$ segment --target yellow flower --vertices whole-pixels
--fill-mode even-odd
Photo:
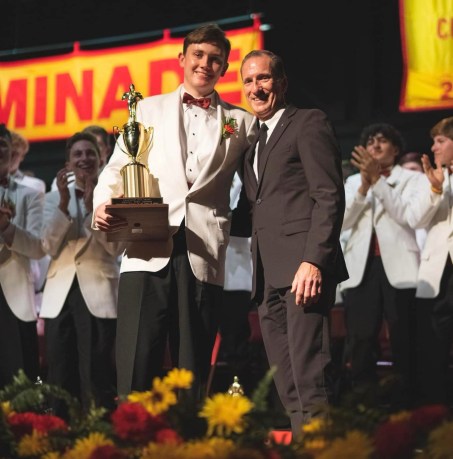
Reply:
[[[230,395],[218,393],[211,398],[206,399],[205,403],[202,410],[198,416],[207,418],[208,426],[208,435],[212,435],[214,431],[218,436],[229,435],[233,432],[238,433],[242,433],[245,427],[245,423],[243,416],[253,408],[253,403],[246,397],[239,395],[232,398]]]
[[[330,421],[324,418],[316,417],[318,418],[312,418],[308,424],[304,424],[302,427],[302,431],[304,434],[309,433],[315,433],[320,432],[324,430],[330,425]]]
[[[141,392],[133,392],[127,396],[128,401],[142,404],[151,415],[158,415],[168,410],[169,407],[177,403],[177,399],[176,394],[171,390],[172,389],[159,378],[154,378],[153,385],[151,391]]]
[[[31,434],[24,435],[20,440],[17,447],[17,453],[19,457],[24,457],[35,456],[43,454],[47,452],[49,448],[49,443],[47,435],[39,432],[34,429]]]
[[[140,459],[154,459],[158,458],[173,459],[186,459],[186,456],[181,446],[169,443],[159,444],[151,442],[144,448],[140,455]]]
[[[227,459],[232,452],[237,451],[235,445],[231,440],[220,438],[211,438],[202,440],[188,442],[181,446],[184,458],[185,459]]]
[[[12,409],[10,401],[0,402],[0,408],[4,415],[6,417],[7,417],[15,412]]]
[[[319,451],[325,449],[327,445],[327,444],[326,440],[322,437],[317,437],[312,439],[311,439],[304,442],[304,446],[306,449]]]
[[[318,459],[366,459],[370,458],[374,451],[372,442],[367,435],[359,431],[352,431],[347,433],[345,438],[336,438],[329,447],[316,458]]]
[[[217,437],[215,437],[208,439],[208,443],[211,447],[213,451],[214,457],[220,459],[224,457],[228,457],[231,452],[235,450],[235,445],[231,440]]]
[[[115,444],[102,433],[96,432],[92,432],[87,437],[76,440],[74,447],[70,450],[64,455],[64,459],[89,459],[94,450],[99,447],[109,445],[113,446]]]
[[[431,431],[428,438],[428,444],[427,449],[428,453],[427,457],[434,459],[449,459],[453,458],[452,437],[453,439],[453,422],[447,422],[442,424],[438,427]]]
[[[193,380],[193,374],[190,370],[174,368],[169,372],[163,380],[164,384],[168,385],[172,389],[187,389],[191,387]]]
[[[404,421],[410,419],[411,415],[412,414],[408,411],[400,411],[400,412],[390,415],[389,420],[391,422],[397,422]]]

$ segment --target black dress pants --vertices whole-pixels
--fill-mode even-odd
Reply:
[[[23,369],[28,378],[34,382],[39,374],[39,354],[38,349],[37,326],[36,321],[25,322],[17,318],[13,313],[7,303],[1,288],[0,289],[0,391],[6,385],[12,383],[13,377],[17,375],[19,369]]]
[[[222,299],[222,287],[209,284],[197,280],[192,271],[187,253],[184,230],[182,227],[174,237],[174,248],[168,265],[159,272],[126,272],[121,274],[119,288],[116,358],[117,364],[117,386],[119,395],[126,395],[133,391],[150,390],[154,377],[161,377],[164,372],[163,364],[166,345],[168,339],[173,367],[186,368],[194,373],[194,382],[192,389],[194,396],[201,397],[208,377],[212,349],[218,328],[218,316]]]
[[[115,341],[116,319],[104,319],[93,316],[89,311],[83,297],[76,276],[63,307],[57,318],[45,319],[45,336],[48,367],[47,382],[61,387],[80,400],[84,408],[88,410],[91,400],[95,401],[97,405],[113,408],[116,394],[115,385],[115,375],[113,357],[113,349]],[[58,400],[52,405],[57,414],[66,415],[66,407]]]
[[[444,404],[453,402],[453,389],[449,389],[448,376],[449,365],[452,360],[451,352],[453,340],[453,266],[449,258],[442,276],[439,293],[435,299],[417,299],[417,362],[418,404],[433,404],[440,403]]]
[[[403,392],[408,404],[413,392],[413,387],[415,363],[415,289],[398,289],[389,284],[380,256],[372,256],[369,260],[361,284],[354,288],[348,289],[344,295],[344,300],[347,335],[347,344],[351,367],[351,376],[353,385],[377,382],[378,378],[376,366],[379,355],[379,345],[378,338],[384,317],[388,323],[392,356],[396,372],[402,377]]]
[[[280,400],[290,419],[293,437],[300,436],[302,424],[309,422],[311,418],[321,415],[331,400],[332,394],[332,371],[330,349],[329,316],[329,307],[334,303],[336,282],[324,275],[322,295],[319,303],[305,307],[295,304],[295,294],[291,292],[291,287],[277,289],[265,283],[264,301],[258,308],[260,323],[264,344],[270,367],[276,367],[274,379]]]

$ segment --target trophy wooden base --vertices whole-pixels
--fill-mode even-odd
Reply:
[[[106,209],[110,214],[121,217],[127,220],[128,226],[116,232],[107,233],[107,240],[110,242],[127,241],[131,242],[140,241],[166,241],[169,237],[168,204],[162,204],[162,198],[114,198],[111,205],[107,205]]]

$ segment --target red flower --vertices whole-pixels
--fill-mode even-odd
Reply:
[[[375,433],[375,444],[378,459],[407,459],[412,457],[412,451],[416,440],[414,430],[409,420],[393,421],[389,421],[382,424],[378,427]]]
[[[89,459],[127,459],[127,455],[123,452],[119,450],[113,445],[105,445],[96,448],[91,454]]]
[[[116,434],[122,439],[143,442],[152,440],[154,436],[155,432],[167,426],[166,422],[160,416],[151,416],[145,408],[140,403],[122,403],[115,411],[111,417]]]
[[[183,443],[181,438],[175,430],[168,428],[164,428],[156,432],[155,437],[155,441],[158,443],[162,443],[179,444]]]
[[[428,432],[436,426],[448,416],[449,410],[446,406],[442,405],[426,405],[413,410],[410,420],[416,431],[426,433]]]
[[[233,126],[226,124],[224,127],[225,131],[229,133],[230,134],[234,134],[235,130]]]
[[[62,430],[66,431],[68,427],[64,420],[56,416],[44,414],[44,415],[31,412],[26,412],[22,413],[15,413],[8,417],[8,422],[13,433],[17,439],[27,434],[31,434],[34,429],[42,433],[47,433],[54,430]]]

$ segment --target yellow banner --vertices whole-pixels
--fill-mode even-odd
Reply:
[[[151,43],[92,51],[82,51],[75,43],[73,52],[67,55],[0,63],[0,122],[6,124],[9,129],[19,132],[31,141],[64,139],[91,124],[101,125],[110,133],[114,126],[121,126],[128,120],[127,103],[121,100],[122,95],[129,90],[131,81],[144,97],[172,91],[183,81],[183,70],[179,65],[177,57],[183,46],[183,38],[171,38],[167,29],[162,39]],[[230,66],[225,76],[220,79],[216,87],[223,99],[236,105],[246,107],[239,71],[242,59],[250,50],[262,48],[262,34],[259,29],[259,20],[255,19],[253,26],[226,32],[232,47],[229,59]]]
[[[453,108],[453,0],[400,0],[400,23],[403,52],[403,78],[400,102],[400,111],[415,111]]]

